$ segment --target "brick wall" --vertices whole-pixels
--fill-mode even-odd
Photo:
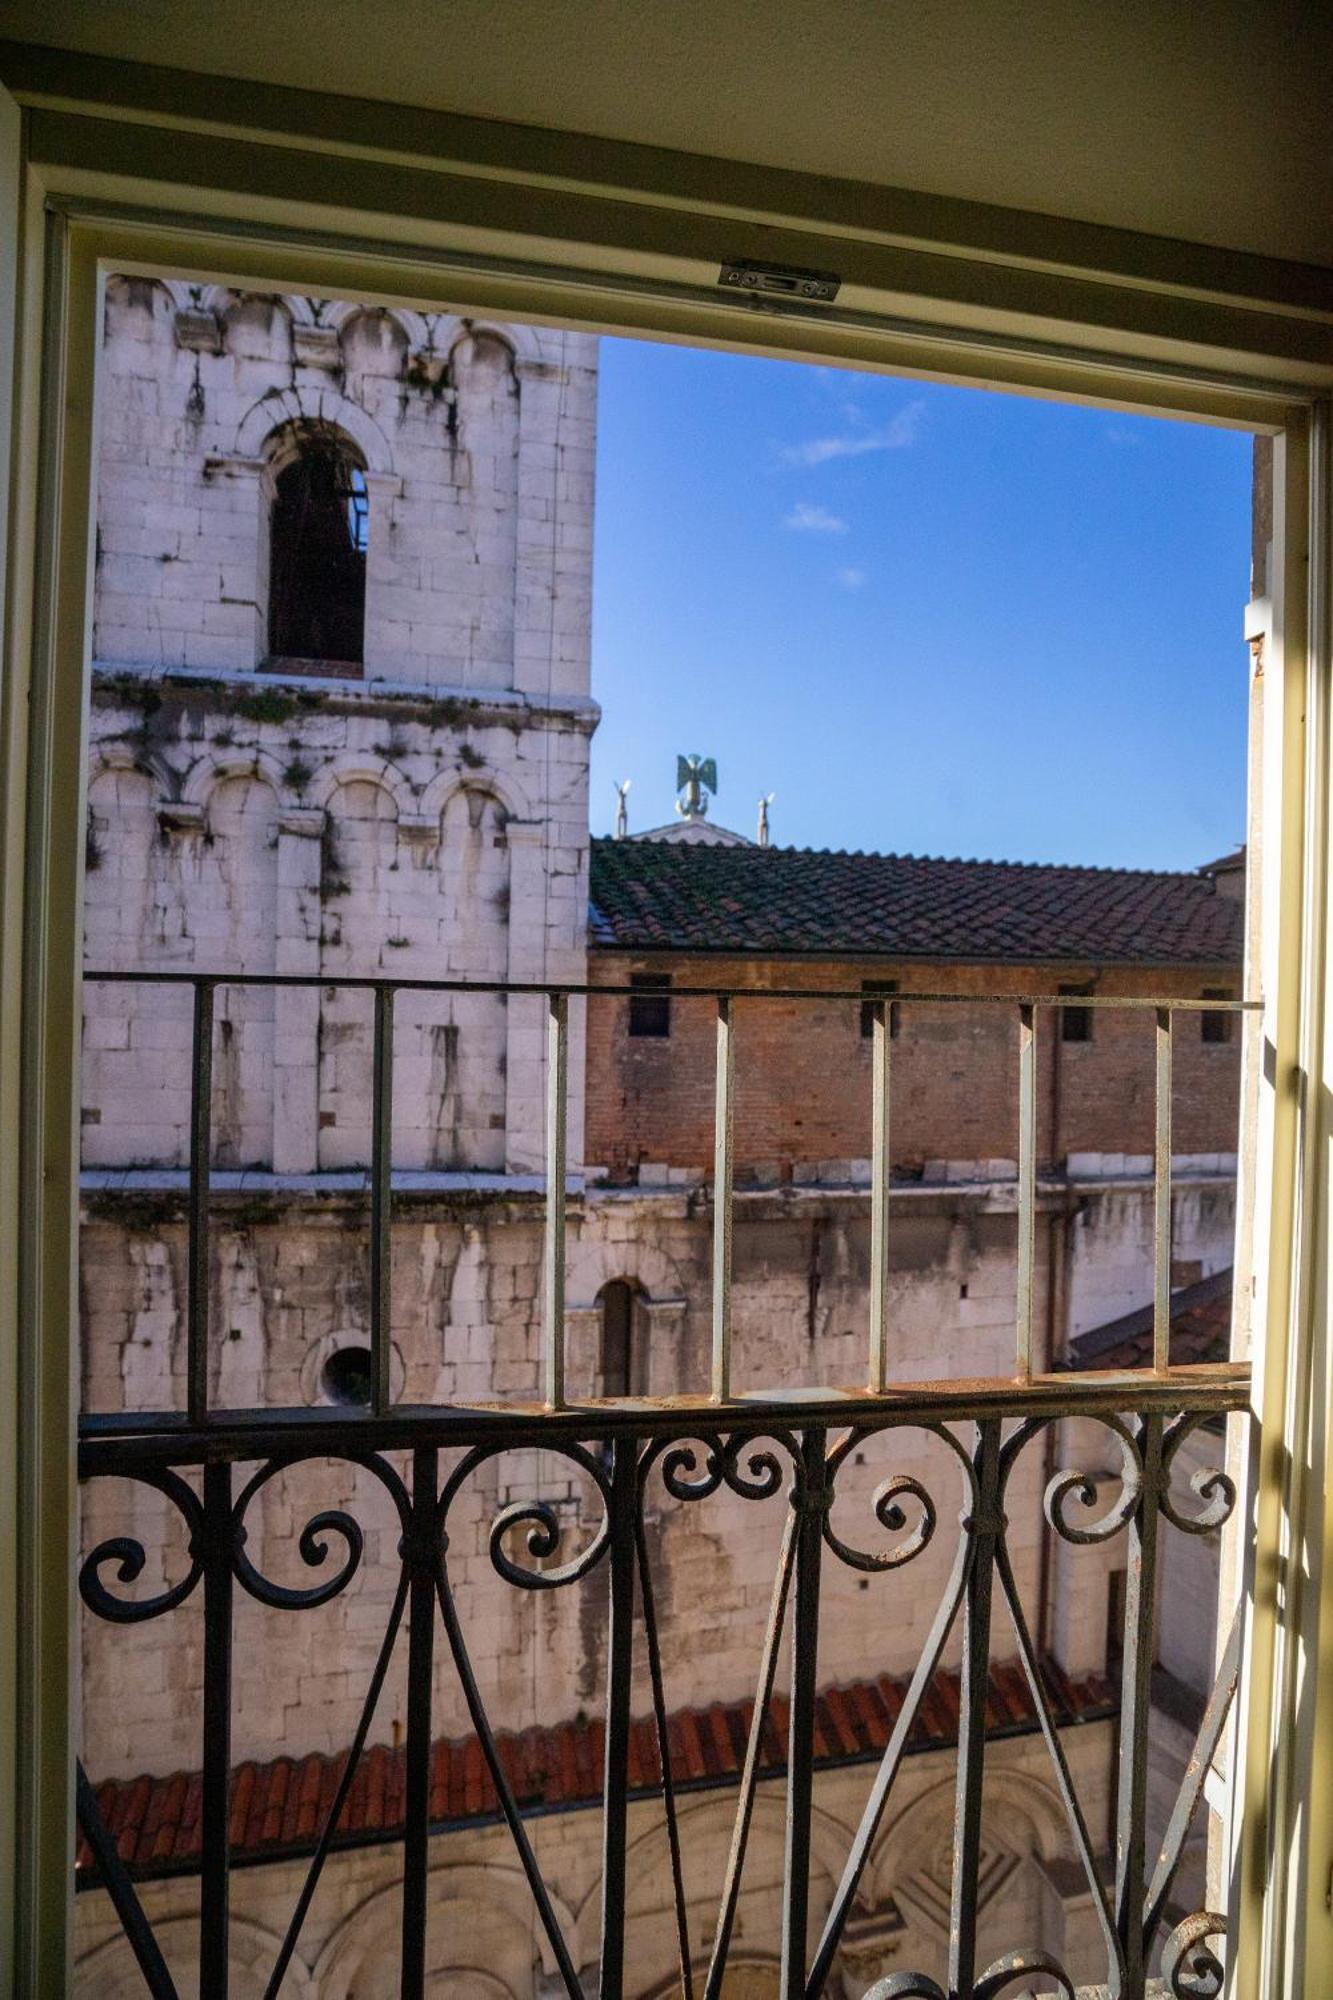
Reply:
[[[912,1004],[911,993],[1052,992],[1059,983],[1092,984],[1098,996],[1188,996],[1224,986],[1238,993],[1235,973],[1107,970],[1089,966],[969,966],[727,959],[685,955],[594,952],[589,977],[598,986],[623,986],[635,972],[670,973],[677,984],[858,990],[868,977],[900,982],[899,1035],[893,1043],[892,1153],[895,1165],[909,1173],[932,1172],[930,1162],[989,1162],[998,1176],[1017,1155],[1017,1009]],[[870,1151],[871,1040],[861,1034],[858,1001],[740,1001],[736,1007],[735,1115],[737,1178],[789,1179],[807,1168],[851,1163],[855,1179]],[[588,1014],[587,1156],[615,1179],[652,1178],[654,1167],[699,1172],[712,1163],[716,1010],[710,1000],[673,997],[669,1038],[631,1037],[625,1000],[592,998]],[[1088,1042],[1063,1042],[1053,1013],[1039,1016],[1038,1141],[1041,1161],[1061,1164],[1070,1154],[1149,1156],[1154,1144],[1154,1028],[1151,1013],[1095,1011]],[[1173,1150],[1182,1155],[1231,1156],[1236,1148],[1241,1023],[1221,1045],[1202,1042],[1198,1016],[1181,1016],[1176,1028]]]

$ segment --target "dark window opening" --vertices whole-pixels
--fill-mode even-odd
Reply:
[[[371,1356],[368,1348],[352,1346],[335,1350],[324,1363],[320,1376],[321,1388],[331,1402],[347,1407],[368,1407],[372,1400]]]
[[[876,1011],[876,1005],[874,999],[862,1001],[860,1013],[860,1031],[862,1038],[872,1038]],[[889,996],[898,994],[900,984],[896,981],[867,980],[862,982],[861,990],[864,994]],[[895,999],[890,1005],[888,1012],[888,1024],[890,1040],[898,1038],[900,1009]]]
[[[671,1010],[670,989],[672,981],[670,974],[633,974],[630,978],[631,994],[629,1005],[629,1033],[631,1037],[650,1038],[667,1038],[671,1032]]]
[[[1090,1043],[1093,1038],[1093,1009],[1087,1007],[1065,1006],[1060,1009],[1060,1040],[1065,1043]],[[1059,995],[1085,996],[1090,995],[1092,988],[1085,984],[1062,984],[1057,988]]]
[[[636,1393],[634,1340],[635,1290],[627,1281],[612,1281],[605,1286],[600,1294],[601,1316],[601,1347],[600,1366],[602,1394],[609,1397],[624,1398]]]
[[[1203,1044],[1216,1045],[1229,1043],[1232,1038],[1234,1016],[1228,1013],[1216,1012],[1203,1012],[1200,1016],[1200,1037]],[[1235,995],[1230,989],[1204,989],[1201,997],[1208,1000],[1224,1001],[1234,999]]]
[[[356,664],[363,662],[368,501],[364,472],[336,437],[313,431],[303,435],[297,455],[277,474],[270,523],[269,648],[274,657]]]

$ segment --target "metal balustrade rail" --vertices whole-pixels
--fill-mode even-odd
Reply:
[[[498,995],[541,999],[546,1009],[545,1225],[542,1369],[546,1407],[556,1412],[565,1406],[565,1209],[567,1189],[568,1003],[574,995],[602,1001],[631,998],[631,989],[575,984],[322,977],[318,975],[89,971],[84,984],[187,987],[193,994],[188,1198],[187,1415],[191,1424],[209,1420],[208,1261],[214,1001],[218,987],[359,991],[373,995],[369,1279],[372,1395],[368,1413],[382,1416],[390,1406],[390,1362],[393,1042],[395,997],[400,993]],[[891,1001],[853,989],[700,987],[673,987],[673,1000],[708,999],[716,1004],[711,1401],[724,1405],[732,1399],[731,1267],[734,1212],[735,1053],[738,1003],[817,1001],[872,1009],[871,1268],[866,1393],[884,1393],[889,1371],[888,1284],[891,1196]],[[1019,1045],[1017,1301],[1014,1380],[1033,1380],[1033,1303],[1037,1160],[1036,1080],[1039,1012],[1069,1006],[1068,997],[911,993],[896,1002],[917,1007],[1003,1008],[1016,1019]],[[1079,1009],[1149,1012],[1155,1020],[1155,1096],[1154,1369],[1169,1368],[1171,1229],[1171,1114],[1174,1024],[1177,1014],[1243,1014],[1259,1009],[1259,1001],[1079,996]]]
[[[1171,1073],[1174,1016],[1254,1003],[1080,998],[1080,1007],[1148,1008],[1154,1017],[1157,1107],[1153,1367],[1114,1374],[1037,1374],[1032,1340],[1038,1020],[1061,996],[900,995],[916,1005],[1004,1006],[1019,1033],[1017,1313],[1013,1378],[892,1385],[889,1304],[891,1052],[887,1001],[874,1001],[869,1341],[864,1382],[839,1390],[734,1394],[731,1365],[734,1061],[742,1007],[775,998],[864,1004],[861,991],[675,988],[717,1003],[711,1384],[707,1395],[570,1404],[564,1382],[565,1121],[570,997],[618,998],[604,986],[97,972],[89,980],[185,985],[193,990],[187,1303],[188,1407],[184,1412],[104,1412],[81,1421],[80,1479],[129,1481],[165,1496],[184,1533],[183,1575],[136,1597],[150,1553],[130,1535],[108,1537],[83,1556],[78,1587],[90,1615],[118,1626],[168,1619],[199,1592],[203,1612],[199,1995],[227,2000],[232,1686],[235,1589],[295,1618],[333,1600],[369,1565],[367,1533],[347,1506],[322,1509],[306,1522],[296,1545],[316,1579],[304,1588],[275,1582],[247,1549],[246,1516],[271,1479],[303,1464],[336,1462],[369,1475],[393,1508],[401,1533],[385,1583],[391,1600],[353,1738],[263,1990],[277,1999],[331,1851],[392,1659],[405,1644],[407,1684],[399,1990],[406,2000],[425,1995],[432,1709],[437,1668],[455,1674],[560,1988],[575,2000],[587,1990],[534,1847],[470,1653],[467,1612],[450,1565],[450,1517],[484,1467],[505,1452],[559,1459],[593,1496],[599,1519],[572,1554],[557,1509],[536,1489],[495,1512],[484,1539],[495,1576],[523,1592],[568,1589],[604,1567],[607,1583],[600,1953],[595,1990],[609,2000],[631,1989],[626,1889],[631,1709],[637,1660],[647,1667],[670,1859],[681,1990],[691,2000],[720,2000],[733,1943],[767,1725],[785,1644],[789,1668],[780,1990],[785,2000],[831,1993],[840,1945],[893,1797],[912,1727],[953,1634],[962,1642],[950,1927],[945,1980],[905,1970],[872,1987],[873,2000],[993,2000],[1027,1991],[1076,1994],[1074,1974],[1025,1941],[987,1965],[977,1952],[989,1665],[998,1639],[1020,1663],[1097,1925],[1101,1977],[1114,2000],[1140,2000],[1154,1971],[1178,1999],[1221,1992],[1220,1915],[1176,1911],[1172,1889],[1237,1681],[1239,1624],[1232,1630],[1159,1853],[1148,1852],[1148,1729],[1163,1535],[1217,1535],[1237,1497],[1223,1465],[1177,1478],[1180,1447],[1215,1420],[1249,1408],[1249,1371],[1242,1364],[1170,1365]],[[371,1401],[365,1410],[212,1409],[209,1405],[208,1294],[211,1044],[217,986],[354,987],[374,993],[370,1198]],[[482,991],[541,997],[548,1025],[542,1402],[394,1407],[389,1381],[393,1019],[396,993]],[[780,1511],[780,1541],[724,1880],[704,1936],[690,1927],[649,1541],[662,1500],[695,1507],[724,1496]],[[1016,1583],[1006,1503],[1015,1479],[1068,1418],[1082,1419],[1120,1461],[1109,1501],[1100,1464],[1055,1472],[1041,1502],[1050,1531],[1075,1547],[1125,1539],[1126,1577],[1113,1865],[1107,1877],[1066,1757],[1059,1718]],[[831,1562],[886,1581],[952,1537],[947,1578],[831,1898],[814,1905],[811,1868],[821,1575]],[[84,1839],[152,1995],[173,2000],[178,1990],[82,1768],[77,1803]],[[864,1538],[833,1524],[839,1477],[854,1454],[885,1458]],[[946,1455],[956,1487],[892,1462],[912,1434]]]

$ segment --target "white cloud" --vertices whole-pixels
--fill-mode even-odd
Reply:
[[[835,574],[836,580],[841,587],[850,591],[860,590],[867,581],[867,574],[863,569],[851,566],[839,567]]]
[[[817,466],[838,458],[853,457],[875,452],[910,448],[916,441],[926,409],[924,401],[918,399],[908,404],[886,425],[877,429],[811,439],[783,449],[781,456],[786,463],[810,467]]]
[[[792,531],[826,534],[845,534],[848,530],[848,523],[821,505],[798,501],[784,519],[784,526]]]

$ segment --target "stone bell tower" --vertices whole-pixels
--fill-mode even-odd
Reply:
[[[597,344],[592,336],[294,296],[257,296],[183,283],[117,278],[107,285],[103,358],[86,903],[88,967],[517,981],[583,980],[587,894],[587,759],[597,711],[588,694]],[[215,1164],[300,1176],[363,1166],[369,1151],[369,1019],[365,994],[233,987],[221,990],[214,1079]],[[397,1010],[394,1163],[405,1170],[492,1175],[531,1172],[542,1158],[541,1003],[486,995],[402,995]],[[186,1157],[188,1058],[181,994],[92,985],[87,992],[85,1166],[180,1166]],[[571,1035],[570,1159],[581,1151],[581,1033]]]

